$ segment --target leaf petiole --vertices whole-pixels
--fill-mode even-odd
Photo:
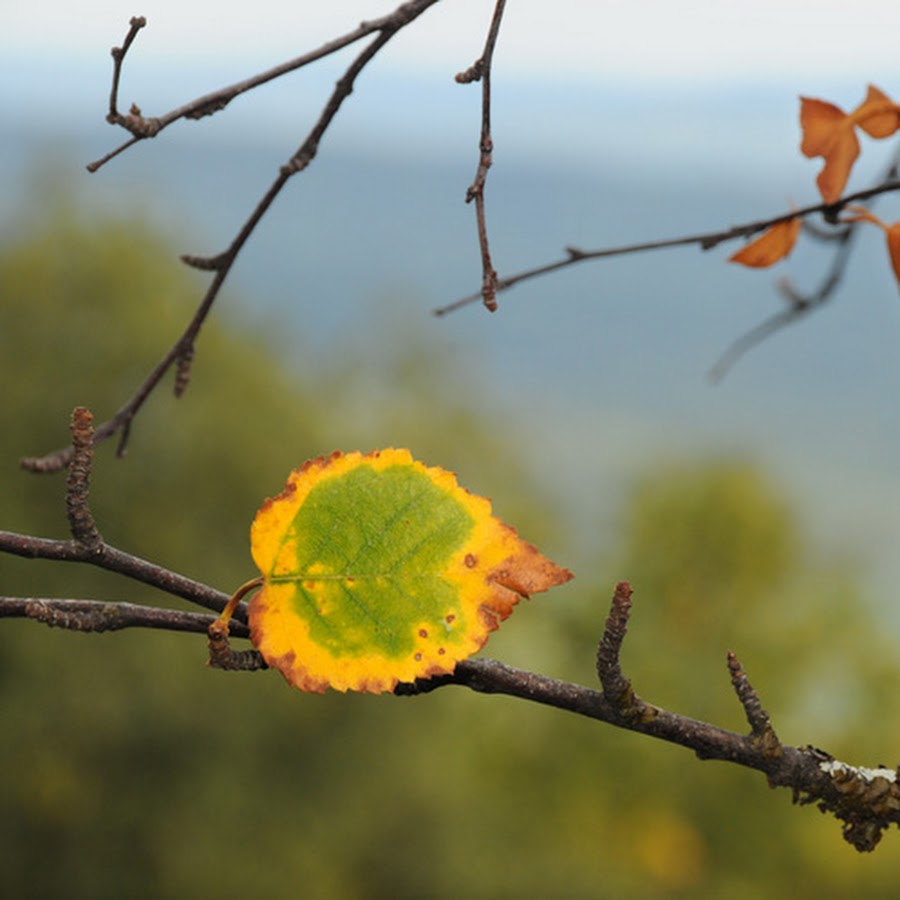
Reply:
[[[238,605],[246,595],[254,591],[263,585],[264,581],[264,577],[260,575],[240,586],[231,597],[217,619],[210,627],[214,627],[224,629],[227,634],[228,625],[233,614]]]
[[[264,584],[263,576],[258,576],[239,587],[230,598],[216,620],[210,624],[208,629],[209,647],[209,664],[214,668],[233,669],[247,668],[240,653],[231,650],[228,640],[229,634],[229,623],[238,605],[246,595],[256,590]],[[256,669],[260,666],[251,666]]]

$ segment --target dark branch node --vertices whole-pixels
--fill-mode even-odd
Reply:
[[[480,58],[471,66],[465,70],[456,74],[453,79],[460,84],[466,84],[476,82],[480,80],[484,71],[484,59]]]
[[[254,671],[267,669],[268,666],[260,653],[253,649],[241,651],[235,651],[230,647],[228,626],[220,623],[217,619],[209,627],[208,632],[209,666],[215,668],[231,671]]]
[[[144,139],[155,137],[162,128],[162,120],[156,116],[147,118],[143,116],[140,109],[136,104],[132,104],[127,116],[111,112],[107,117],[107,121],[111,124],[119,124],[131,133],[135,138]]]

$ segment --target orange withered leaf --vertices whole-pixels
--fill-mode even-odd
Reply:
[[[856,125],[873,138],[885,138],[895,133],[900,127],[900,107],[878,88],[870,85],[865,100],[849,115],[832,103],[802,96],[800,117],[802,133],[801,152],[809,158],[820,156],[826,163],[816,180],[823,199],[827,204],[836,202],[844,190],[852,167],[860,152],[860,145],[855,130]]]
[[[821,156],[826,163],[816,180],[823,200],[827,203],[835,202],[843,191],[854,163],[860,152],[859,142],[854,130],[854,121],[838,107],[830,103],[812,98],[801,97],[801,109],[800,118],[802,131],[801,152],[809,158]]]
[[[873,85],[869,85],[866,99],[854,113],[853,117],[862,129],[873,138],[885,138],[894,134],[900,127],[900,110],[897,105],[892,102],[889,97]]]
[[[770,266],[784,258],[791,252],[799,235],[802,225],[802,221],[798,216],[776,224],[767,230],[759,237],[731,256],[728,261],[738,263],[750,267],[761,268]]]
[[[801,96],[801,106],[800,117],[802,133],[801,152],[809,158],[827,155],[834,141],[837,131],[847,120],[847,114],[836,105],[820,100]]]

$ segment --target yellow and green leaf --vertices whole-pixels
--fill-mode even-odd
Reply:
[[[280,670],[289,683],[303,690],[320,692],[329,688],[381,693],[401,682],[452,672],[457,662],[477,651],[521,598],[569,580],[571,573],[555,565],[492,514],[489,501],[461,489],[452,473],[417,462],[407,450],[386,449],[365,455],[356,452],[312,460],[291,474],[281,495],[262,504],[251,529],[252,556],[263,575],[262,587],[250,602],[251,639],[269,665]]]

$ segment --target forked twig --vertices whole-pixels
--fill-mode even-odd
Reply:
[[[157,135],[164,127],[181,118],[197,118],[223,108],[234,96],[333,53],[371,34],[376,36],[351,63],[338,81],[318,119],[301,145],[280,169],[277,176],[226,250],[212,257],[183,255],[182,260],[189,266],[214,273],[211,283],[187,327],[172,347],[157,364],[131,398],[108,420],[95,429],[94,444],[119,434],[117,453],[121,456],[126,450],[133,420],[170,368],[176,367],[175,395],[180,396],[187,386],[197,337],[238,255],[260,221],[291,177],[306,168],[316,156],[320,141],[343,103],[352,92],[355,80],[365,67],[392,37],[439,0],[410,0],[382,18],[361,24],[357,29],[311,52],[262,74],[196,100],[159,118],[145,119],[135,107],[127,117],[117,112],[118,85],[123,60],[137,33],[147,23],[141,18],[132,19],[130,28],[122,47],[113,49],[114,72],[108,119],[130,131],[133,139],[89,167],[93,172],[118,153],[138,140]],[[40,457],[24,457],[20,463],[24,469],[39,473],[56,472],[68,466],[73,451],[71,445]]]
[[[90,411],[80,406],[72,414],[73,451],[70,455],[70,476],[67,483],[66,503],[72,537],[69,541],[45,538],[0,530],[0,552],[25,558],[87,563],[125,576],[219,613],[228,604],[229,596],[208,586],[116,548],[104,541],[96,527],[89,505],[88,489],[90,478],[92,436]],[[246,606],[235,611],[235,617],[241,622],[247,622]]]
[[[776,284],[788,307],[766,319],[736,339],[711,368],[708,374],[711,381],[718,381],[732,368],[743,355],[773,334],[801,319],[830,300],[845,275],[858,231],[858,223],[846,223],[838,230],[827,231],[816,228],[807,220],[804,232],[818,241],[834,243],[835,249],[831,263],[818,287],[806,293],[799,291],[786,276]],[[853,201],[859,201],[859,205],[871,207],[884,188],[890,190],[896,184],[900,168],[900,149],[878,182],[878,187],[848,197],[841,201],[842,207]],[[827,223],[833,226],[837,222],[837,212],[825,216]]]
[[[439,0],[416,0],[398,7],[395,11],[380,18],[360,23],[358,27],[304,54],[257,74],[195,99],[158,117],[145,118],[135,106],[128,115],[121,115],[117,110],[119,81],[123,60],[138,31],[147,25],[145,17],[132,18],[129,31],[121,48],[113,48],[114,69],[108,121],[124,128],[132,134],[132,138],[87,166],[89,171],[95,172],[117,155],[139,141],[156,136],[168,126],[181,119],[196,120],[213,114],[223,109],[236,97],[251,90],[335,53],[371,34],[395,27],[401,28]]]

